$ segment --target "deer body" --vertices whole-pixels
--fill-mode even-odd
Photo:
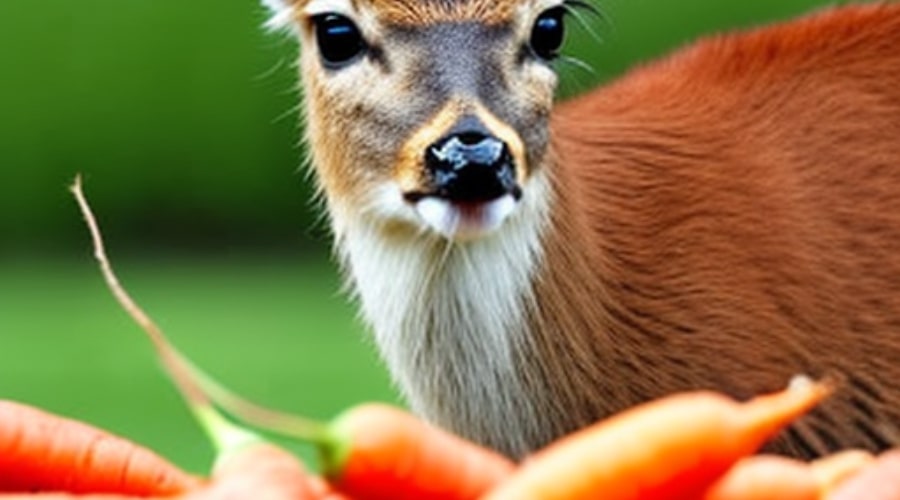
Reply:
[[[310,144],[342,259],[386,363],[412,407],[438,424],[514,456],[522,456],[562,434],[646,400],[681,390],[714,389],[742,397],[779,388],[794,374],[840,375],[846,382],[835,398],[789,431],[773,449],[805,457],[848,446],[881,449],[900,442],[900,4],[847,7],[785,25],[710,39],[550,111],[555,77],[540,57],[560,1],[366,1],[313,0],[289,6],[301,29]],[[366,49],[336,65],[330,37],[333,12],[354,22]],[[362,96],[351,87],[376,77]],[[534,54],[515,53],[524,38]],[[478,47],[493,47],[477,58]]]

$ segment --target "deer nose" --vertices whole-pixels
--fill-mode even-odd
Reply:
[[[495,137],[479,132],[459,132],[443,138],[427,148],[425,156],[425,166],[433,182],[434,195],[453,202],[474,203],[491,201],[506,195],[511,195],[518,199],[521,195],[521,191],[517,186],[514,161],[506,144]]]

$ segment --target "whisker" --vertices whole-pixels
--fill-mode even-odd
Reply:
[[[284,120],[290,117],[302,116],[302,105],[296,105],[289,108],[284,112],[275,117],[272,122],[272,125],[281,123]]]
[[[605,15],[598,6],[591,2],[586,0],[564,0],[563,6],[568,10],[572,12],[581,11],[586,11],[599,18],[606,19]]]
[[[597,72],[595,68],[589,63],[579,58],[572,56],[564,55],[559,56],[559,61],[564,64],[569,65],[580,69],[592,76],[597,76]]]
[[[598,72],[589,64],[579,59],[569,56],[560,56],[558,62],[560,65],[560,95],[574,95],[582,92],[594,87],[599,77]]]
[[[260,73],[252,77],[252,81],[257,82],[261,82],[267,80],[271,78],[277,74],[284,68],[288,65],[288,58],[284,57],[281,57],[274,62],[269,69],[261,71]]]
[[[608,17],[595,5],[586,1],[580,0],[568,0],[563,3],[563,7],[569,15],[574,18],[590,37],[598,44],[603,44],[603,38],[595,28],[595,25],[586,18],[585,12],[594,16],[594,19],[599,21],[602,25],[610,25],[611,23]]]

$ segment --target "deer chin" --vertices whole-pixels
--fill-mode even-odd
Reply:
[[[493,200],[481,202],[456,202],[432,196],[425,197],[415,202],[414,207],[416,212],[420,218],[428,227],[449,240],[460,241],[474,240],[487,236],[500,228],[503,224],[516,210],[518,202],[512,194],[507,194]]]

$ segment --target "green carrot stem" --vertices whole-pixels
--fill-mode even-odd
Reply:
[[[71,188],[87,224],[92,238],[95,256],[107,285],[118,302],[146,333],[156,349],[157,356],[203,429],[208,434],[220,456],[242,448],[250,443],[263,441],[260,437],[230,422],[216,410],[215,406],[198,381],[196,374],[202,374],[168,340],[163,332],[146,312],[134,301],[121,284],[113,270],[106,253],[103,239],[96,218],[83,193],[81,179],[79,175]]]
[[[108,287],[124,310],[134,319],[147,335],[155,349],[159,360],[186,401],[191,411],[213,443],[220,455],[242,448],[249,443],[263,441],[260,437],[234,424],[217,410],[221,409],[237,420],[267,432],[308,442],[318,447],[326,468],[333,466],[346,454],[346,441],[340,434],[323,423],[266,408],[243,398],[228,389],[197,367],[172,344],[154,321],[132,298],[121,284],[113,270],[106,253],[103,239],[96,219],[83,193],[80,175],[71,187],[92,236],[95,257]]]
[[[260,436],[232,423],[213,407],[208,405],[189,405],[195,418],[207,434],[216,449],[219,460],[250,445],[261,443],[263,440]]]
[[[329,424],[268,408],[253,402],[237,394],[225,387],[207,374],[193,365],[185,359],[185,369],[191,373],[191,377],[214,404],[222,409],[229,415],[240,421],[263,431],[308,442],[318,446],[330,446],[333,439]]]

